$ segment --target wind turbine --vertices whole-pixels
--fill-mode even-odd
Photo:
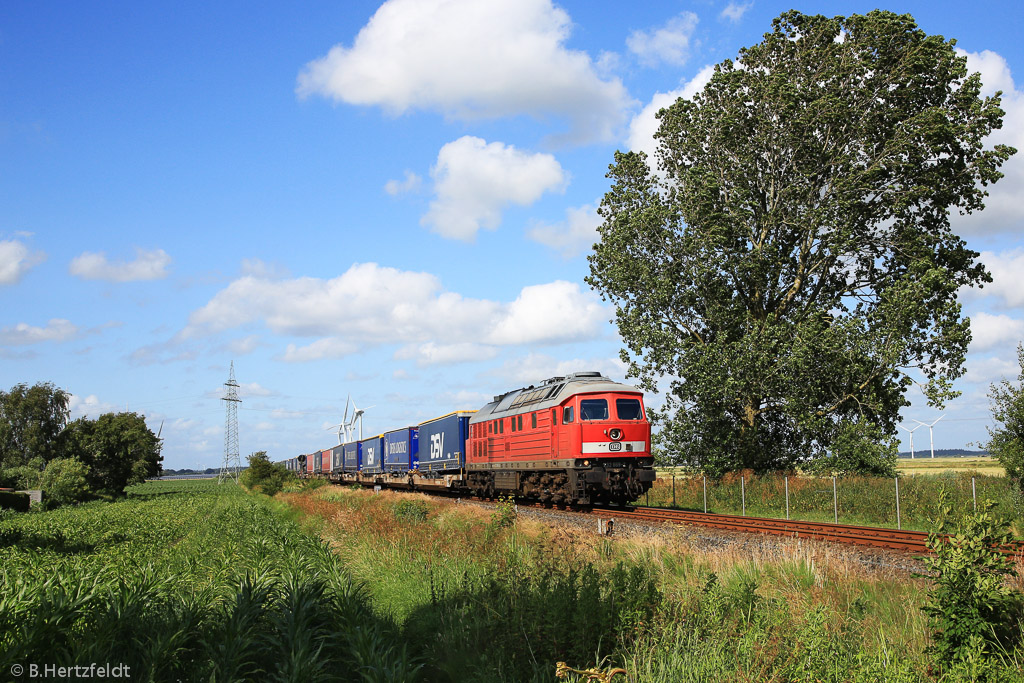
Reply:
[[[915,458],[914,449],[914,445],[913,434],[915,430],[923,426],[921,423],[917,427],[910,429],[901,425],[899,427],[909,432],[910,436],[910,442],[911,458],[913,459]]]
[[[933,426],[945,416],[942,413],[935,421],[930,424],[922,422],[918,420],[913,421],[918,422],[919,426],[928,426],[929,430],[931,451],[931,458],[934,458]]]
[[[365,409],[359,409],[349,395],[346,400],[346,406],[342,422],[340,424],[327,428],[328,431],[337,428],[338,432],[339,445],[345,442],[352,442],[356,431],[355,426],[358,422],[358,439],[362,440],[362,417],[365,412]],[[350,404],[354,410],[351,419],[348,418]],[[341,439],[344,432],[344,441]]]

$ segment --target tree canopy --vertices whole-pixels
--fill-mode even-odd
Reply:
[[[609,174],[614,184],[601,203],[600,239],[591,255],[588,282],[614,305],[629,372],[646,390],[665,390],[665,408],[654,413],[663,448],[715,473],[746,467],[760,471],[789,468],[802,459],[830,455],[835,443],[856,462],[884,464],[895,456],[892,442],[906,392],[917,376],[932,406],[954,397],[951,382],[961,375],[970,333],[956,290],[991,280],[975,253],[951,230],[949,212],[982,210],[986,186],[1002,177],[998,167],[1016,150],[1005,146],[985,147],[984,138],[1003,121],[999,95],[981,98],[979,74],[967,74],[966,59],[954,53],[955,42],[923,33],[910,16],[881,11],[847,17],[808,16],[791,10],[777,18],[762,42],[717,65],[708,84],[690,100],[680,99],[659,113],[657,171],[651,170],[643,153],[617,153]]]
[[[117,495],[122,493],[127,485],[142,482],[147,478],[159,474],[162,460],[160,441],[147,426],[143,417],[133,412],[103,414],[95,420],[80,418],[70,423],[67,429],[67,453],[87,466],[89,486],[93,491],[104,491]]]
[[[1016,385],[1007,380],[991,385],[989,396],[992,406],[992,415],[998,426],[988,429],[990,438],[986,446],[987,450],[996,456],[1005,469],[1008,476],[1024,488],[1024,345],[1018,345],[1017,351],[1020,371]]]
[[[0,468],[14,468],[26,466],[35,460],[42,466],[60,455],[59,438],[69,419],[69,394],[50,383],[38,383],[30,387],[25,383],[14,385],[9,391],[0,391]]]

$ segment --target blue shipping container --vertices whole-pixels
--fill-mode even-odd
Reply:
[[[362,440],[360,443],[362,454],[362,464],[361,471],[372,474],[382,473],[383,469],[383,434]]]
[[[343,450],[344,448],[341,444],[332,449],[332,455],[331,459],[332,465],[332,473],[340,473],[343,469]]]
[[[359,442],[351,442],[343,445],[343,450],[344,454],[343,461],[343,471],[347,473],[355,473],[359,471],[361,464],[361,450]]]
[[[390,472],[406,472],[416,468],[418,464],[418,429],[413,426],[386,433],[384,437],[384,470]]]
[[[419,471],[424,472],[439,472],[447,470],[457,470],[463,467],[465,462],[465,446],[468,430],[468,422],[474,411],[458,411],[421,424],[419,428],[419,438],[424,445],[419,454]]]

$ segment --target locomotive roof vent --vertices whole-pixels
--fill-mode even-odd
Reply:
[[[575,378],[579,379],[586,378],[602,378],[601,372],[591,371],[580,372],[572,373],[568,376],[571,378]]]

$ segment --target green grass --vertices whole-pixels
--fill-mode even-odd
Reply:
[[[494,523],[492,510],[402,494],[329,489],[285,497],[330,540],[348,571],[367,583],[373,612],[395,622],[426,664],[424,675],[430,681],[551,681],[558,661],[576,670],[606,671],[615,666],[626,668],[629,681],[929,681],[928,622],[921,609],[929,586],[927,580],[894,572],[875,575],[841,554],[833,556],[815,546],[794,546],[784,551],[708,550],[658,539],[614,540],[519,520],[506,529]],[[1024,651],[1017,650],[985,670],[1009,681],[1020,680]],[[960,673],[944,675],[943,681],[978,680]],[[569,673],[567,680],[587,681],[583,675]],[[409,518],[403,510],[424,511]]]
[[[0,672],[16,664],[71,666],[100,662],[129,665],[132,680],[234,681],[239,680],[406,680],[418,669],[390,624],[375,617],[359,584],[354,583],[329,548],[280,514],[266,498],[247,495],[234,485],[200,481],[151,483],[134,488],[127,499],[0,518]]]
[[[1019,523],[1024,519],[1024,498],[1007,477],[968,472],[948,472],[939,474],[924,474],[899,478],[900,525],[905,529],[930,530],[935,526],[939,493],[944,490],[957,513],[973,510],[972,477],[978,501],[988,498],[996,501],[1000,514]],[[786,480],[780,475],[756,476],[729,474],[721,479],[707,481],[707,512],[742,515],[741,475],[743,479],[747,516],[786,518]],[[896,483],[893,479],[851,476],[837,479],[839,523],[897,528]],[[814,521],[835,521],[832,479],[804,476],[789,476],[789,511],[791,519]],[[636,502],[654,506],[673,507],[698,511],[704,511],[704,479],[699,476],[675,474],[673,497],[673,474],[661,471],[651,491]]]

